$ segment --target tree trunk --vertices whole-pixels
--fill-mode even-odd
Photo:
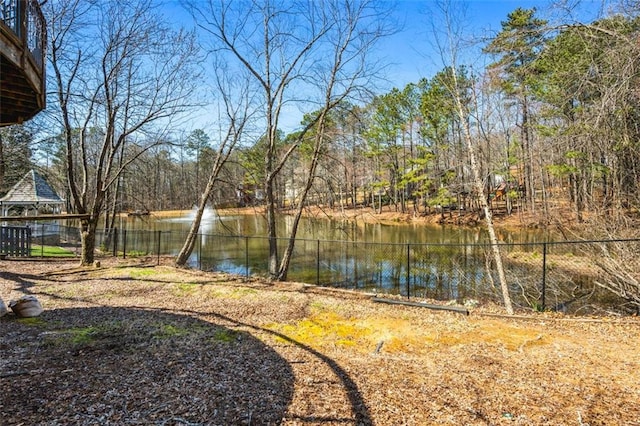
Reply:
[[[112,196],[109,208],[105,213],[104,228],[106,234],[105,237],[105,245],[110,247],[116,220],[116,218],[119,212],[119,207],[118,200],[119,202],[121,188],[120,179],[117,179],[114,187]],[[107,195],[107,201],[109,198]]]
[[[322,129],[316,137],[316,143],[312,160],[309,168],[309,172],[305,186],[300,196],[300,199],[291,229],[286,249],[285,249],[278,273],[277,280],[286,281],[289,267],[295,244],[296,237],[299,224],[307,197],[313,185],[320,154],[320,147],[324,134]],[[324,128],[322,122],[320,125],[321,129]]]
[[[237,134],[231,143],[229,137],[230,131],[221,145],[218,152],[205,187],[200,199],[196,213],[187,236],[183,245],[175,260],[176,266],[185,266],[194,249],[198,236],[203,215],[211,195],[212,194],[221,171],[226,163],[231,152],[237,141]]]
[[[274,194],[273,181],[273,177],[268,177],[265,186],[265,194],[267,202],[267,221],[269,250],[269,262],[268,266],[269,270],[269,275],[273,278],[278,278],[278,250],[277,241],[276,218],[276,207]]]
[[[482,208],[489,235],[490,244],[501,288],[503,299],[506,311],[510,315],[514,313],[509,292],[508,285],[504,271],[498,240],[493,223],[491,211],[485,195],[484,197],[482,180],[473,147],[470,142],[471,137],[469,132],[466,137],[468,141],[468,145],[472,172],[474,176],[474,183],[479,196],[478,198]]]
[[[469,122],[465,113],[465,108],[462,104],[459,86],[457,80],[457,71],[453,70],[454,86],[453,91],[457,112],[461,120],[464,134],[464,138],[468,152],[473,179],[474,186],[483,212],[489,236],[491,249],[496,267],[501,288],[505,309],[510,316],[514,313],[509,292],[509,289],[503,265],[497,237],[493,223],[492,216],[484,189],[483,181],[474,146]]]
[[[203,214],[206,207],[206,201],[208,198],[208,194],[203,194],[189,231],[182,247],[175,260],[176,266],[184,267],[192,253],[196,243],[200,227]]]
[[[529,209],[533,214],[535,211],[535,187],[533,174],[532,159],[531,137],[530,132],[528,97],[524,94],[522,108],[523,108],[522,115],[522,127],[524,174],[524,180],[525,184],[527,201],[529,205]]]
[[[95,260],[96,233],[97,219],[92,216],[91,218],[81,220],[80,233],[82,246],[81,251],[81,265],[87,266],[93,264]]]

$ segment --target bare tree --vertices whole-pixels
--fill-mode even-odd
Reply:
[[[108,190],[114,186],[127,166],[148,149],[164,140],[158,135],[171,125],[174,117],[191,105],[193,86],[196,81],[193,64],[196,51],[191,34],[173,31],[166,25],[149,0],[130,1],[88,2],[81,0],[58,0],[47,4],[49,31],[49,57],[51,68],[49,87],[53,88],[53,97],[50,101],[50,117],[63,135],[65,150],[67,181],[74,210],[84,216],[80,223],[82,243],[81,264],[93,263],[96,238],[95,232],[99,217],[103,210]],[[91,147],[87,139],[90,129],[99,129],[100,139]]]
[[[600,253],[597,253],[593,263],[602,271],[594,282],[601,287],[625,300],[633,306],[635,312],[640,311],[640,269],[637,264],[637,260],[639,253],[637,240],[632,241],[618,240],[613,240],[612,242],[606,243],[599,243]]]
[[[216,84],[224,109],[223,113],[225,118],[223,123],[221,118],[220,126],[225,126],[226,130],[217,143],[217,147],[206,185],[200,196],[196,213],[184,243],[175,261],[176,265],[183,266],[187,263],[195,245],[204,212],[211,195],[230,156],[241,139],[245,128],[251,119],[249,107],[252,105],[250,92],[247,83],[248,79],[242,76],[235,78],[219,63],[215,68],[216,72]]]
[[[477,95],[472,85],[466,85],[460,80],[458,59],[461,49],[461,30],[455,26],[463,21],[456,22],[452,13],[450,2],[444,1],[438,3],[445,21],[444,29],[445,33],[445,38],[439,46],[442,60],[450,70],[451,76],[451,84],[449,88],[462,128],[462,135],[468,154],[473,180],[474,191],[482,209],[489,236],[489,240],[502,293],[504,306],[508,314],[514,313],[501,255],[497,236],[493,222],[491,210],[487,200],[486,188],[478,159],[478,155],[471,126],[471,122],[478,119],[472,108],[477,103],[475,99]],[[436,42],[441,42],[435,30]]]
[[[319,88],[324,94],[324,101],[321,108],[316,114],[315,119],[311,120],[313,140],[313,148],[305,182],[299,198],[298,205],[289,237],[288,244],[279,267],[277,279],[286,280],[288,270],[295,243],[295,237],[306,199],[314,183],[319,162],[324,152],[329,136],[328,127],[329,115],[345,100],[364,90],[364,83],[369,81],[372,76],[367,59],[374,43],[388,33],[383,26],[373,27],[366,19],[370,6],[366,1],[360,4],[354,3],[343,8],[339,3],[331,4],[328,11],[334,26],[327,50],[326,71],[320,76],[322,84]],[[365,25],[369,33],[363,33]]]
[[[264,130],[261,136],[266,142],[264,157],[264,186],[269,246],[269,273],[274,278],[285,278],[288,259],[279,264],[276,223],[277,205],[277,179],[287,160],[297,148],[308,130],[322,122],[327,113],[354,90],[354,81],[364,77],[364,68],[355,61],[372,46],[372,41],[382,36],[381,25],[389,22],[373,1],[329,1],[325,2],[301,1],[230,2],[209,0],[204,7],[200,1],[188,2],[200,27],[208,32],[217,43],[220,50],[228,53],[228,59],[250,74],[254,85],[261,95],[259,107]],[[322,111],[299,132],[299,137],[283,151],[278,149],[278,131],[285,112],[297,108],[302,111]],[[375,66],[369,69],[369,75],[374,74]],[[312,170],[309,176],[313,176],[315,169],[312,161]]]

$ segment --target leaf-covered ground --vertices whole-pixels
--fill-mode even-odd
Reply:
[[[406,425],[640,425],[640,321],[636,318],[569,318],[546,314],[508,318],[490,315],[496,308],[479,306],[469,316],[420,308],[376,303],[363,296],[289,283],[248,282],[229,276],[145,264],[143,260],[120,261],[105,259],[101,268],[80,268],[70,261],[40,262],[0,261],[0,296],[7,302],[28,293],[38,296],[45,312],[36,319],[18,319],[11,313],[0,319],[0,423],[4,425],[231,425],[239,424]]]

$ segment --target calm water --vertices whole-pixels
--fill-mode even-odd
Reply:
[[[363,290],[434,298],[439,299],[496,298],[491,261],[488,252],[486,231],[427,225],[392,224],[388,225],[304,218],[300,224],[297,241],[288,276],[289,280]],[[268,246],[265,218],[259,215],[219,216],[208,210],[203,220],[199,238],[190,261],[190,265],[206,270],[215,270],[244,275],[267,275]],[[123,219],[119,226],[127,231],[127,250],[146,252],[160,252],[164,254],[178,254],[192,220],[192,214],[181,218],[157,219],[152,217]],[[528,231],[516,233],[500,233],[500,240],[524,251],[537,250],[535,244],[545,240],[546,235]],[[284,249],[293,219],[287,216],[279,218],[280,255]],[[540,270],[512,270],[526,278],[518,279],[518,286],[526,281],[535,286],[540,280]]]
[[[287,280],[381,293],[391,293],[405,296],[460,301],[475,299],[501,301],[498,280],[486,233],[482,230],[440,226],[400,224],[388,225],[306,218],[301,221]],[[520,232],[499,232],[500,248],[510,291],[515,305],[530,308],[544,307],[579,313],[620,310],[624,303],[595,284],[597,279],[606,283],[607,275],[594,266],[602,255],[601,245],[593,242],[563,242],[542,232],[526,230]],[[259,215],[218,216],[209,210],[204,217],[197,242],[189,262],[192,267],[244,275],[267,275],[269,252],[265,218]],[[124,218],[119,222],[117,238],[105,239],[107,233],[99,232],[98,244],[103,250],[134,255],[176,255],[182,247],[192,221],[192,214],[177,218],[161,219],[152,217]],[[279,217],[279,256],[283,253],[292,224],[292,217]],[[63,227],[65,236],[58,231],[45,232],[41,223],[36,229],[43,235],[59,234],[60,240],[70,241],[77,240],[77,228]],[[640,242],[631,241],[626,249],[633,250]],[[613,253],[616,247],[612,245],[606,249]]]
[[[481,229],[460,228],[431,225],[393,224],[389,225],[335,220],[302,218],[297,235],[299,239],[346,241],[354,241],[366,243],[401,244],[483,244],[488,242],[487,232]],[[267,233],[266,219],[260,215],[245,215],[219,216],[208,209],[203,217],[200,232],[205,237],[215,235],[253,237],[264,237]],[[151,217],[124,218],[120,225],[120,229],[187,233],[194,215],[190,214],[179,218],[158,219]],[[500,241],[506,243],[534,243],[546,241],[547,236],[542,232],[526,230],[519,232],[511,232],[497,231]],[[280,216],[278,222],[278,236],[284,238],[290,233],[293,221],[291,216]]]

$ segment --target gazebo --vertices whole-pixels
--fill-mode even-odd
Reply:
[[[41,212],[57,214],[61,213],[65,203],[48,183],[44,177],[32,170],[31,169],[4,197],[0,198],[0,215],[5,217],[15,215],[17,210],[21,216],[32,216],[37,215]]]

